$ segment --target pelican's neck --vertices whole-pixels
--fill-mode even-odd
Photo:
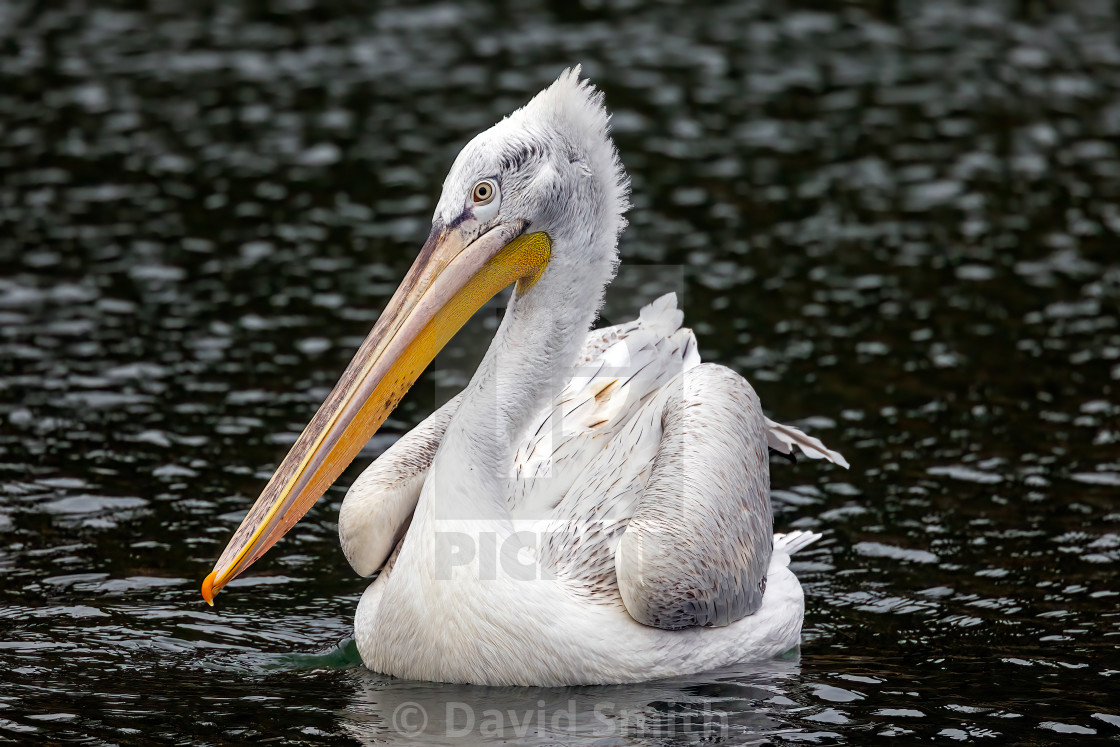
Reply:
[[[508,483],[516,443],[535,413],[539,412],[563,388],[602,300],[603,290],[613,268],[576,268],[550,265],[538,284],[524,294],[515,292],[499,330],[467,388],[457,413],[451,421],[434,460],[426,489],[422,492],[419,510],[435,511],[432,518],[509,520]]]

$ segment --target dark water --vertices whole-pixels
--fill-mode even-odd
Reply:
[[[1112,2],[834,3],[404,3],[371,10],[365,3],[243,0],[209,4],[0,0],[0,740],[157,741],[624,743],[866,743],[877,738],[1031,744],[1120,739],[1120,14]],[[488,689],[392,681],[359,668],[348,635],[363,581],[354,578],[338,549],[334,519],[357,464],[267,560],[208,609],[197,589],[242,514],[352,353],[420,246],[443,175],[460,145],[577,61],[606,90],[623,159],[634,179],[634,209],[622,249],[628,269],[612,292],[607,317],[619,322],[663,287],[680,289],[705,357],[731,365],[752,380],[773,417],[801,424],[850,458],[850,473],[811,463],[773,465],[777,528],[810,528],[825,535],[794,564],[809,596],[802,656],[675,683],[564,690]],[[465,381],[496,319],[485,313],[416,388],[367,451],[363,464]]]

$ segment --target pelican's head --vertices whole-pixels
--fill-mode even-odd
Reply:
[[[477,310],[502,289],[516,283],[512,309],[522,304],[550,308],[574,308],[578,313],[555,317],[564,323],[553,334],[570,335],[588,328],[617,263],[617,238],[624,227],[629,183],[609,134],[609,120],[600,93],[588,81],[579,81],[579,68],[567,71],[525,106],[473,139],[461,152],[446,178],[427,242],[350,365],[264,489],[202,586],[207,601],[263,554],[307,512],[367,442],[441,348]]]
[[[467,243],[503,226],[524,226],[526,231],[545,233],[553,245],[564,249],[553,253],[551,261],[574,265],[599,264],[615,265],[617,239],[625,225],[624,215],[630,184],[609,134],[609,118],[603,104],[603,95],[587,81],[579,81],[579,67],[568,71],[526,105],[476,137],[459,154],[445,180],[433,221],[433,230],[444,228],[458,232]]]

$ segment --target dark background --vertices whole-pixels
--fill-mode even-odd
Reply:
[[[1120,13],[1113,2],[448,2],[440,4],[230,0],[219,2],[0,2],[0,740],[409,742],[392,719],[401,704],[528,710],[620,703],[650,720],[615,718],[610,736],[597,739],[590,729],[505,731],[502,740],[534,743],[700,742],[751,743],[865,743],[880,737],[1047,745],[1080,734],[1119,738],[1120,398]],[[466,380],[498,318],[485,312],[439,360],[344,478],[287,539],[208,609],[197,588],[253,498],[352,354],[420,246],[445,172],[462,144],[576,63],[604,90],[635,196],[621,250],[627,269],[609,295],[608,320],[628,319],[661,288],[679,289],[705,358],[732,366],[754,382],[771,417],[803,425],[850,459],[850,473],[808,462],[773,467],[777,529],[808,528],[825,534],[794,563],[809,600],[802,657],[732,673],[651,686],[550,691],[465,688],[390,681],[360,669],[348,638],[362,582],[343,561],[333,523],[345,488],[366,462]],[[453,742],[435,715],[424,739]]]

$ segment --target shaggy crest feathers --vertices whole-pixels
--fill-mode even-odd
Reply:
[[[576,147],[584,151],[590,163],[584,164],[589,171],[600,179],[606,204],[614,206],[619,222],[617,231],[620,235],[627,223],[623,215],[629,208],[630,181],[614,143],[610,136],[610,116],[604,104],[604,94],[587,79],[580,79],[581,65],[567,69],[547,88],[538,93],[523,107],[504,118],[511,123],[522,124],[527,120],[538,120],[548,123],[564,136],[570,138],[573,150],[570,156],[574,163],[580,157]]]

